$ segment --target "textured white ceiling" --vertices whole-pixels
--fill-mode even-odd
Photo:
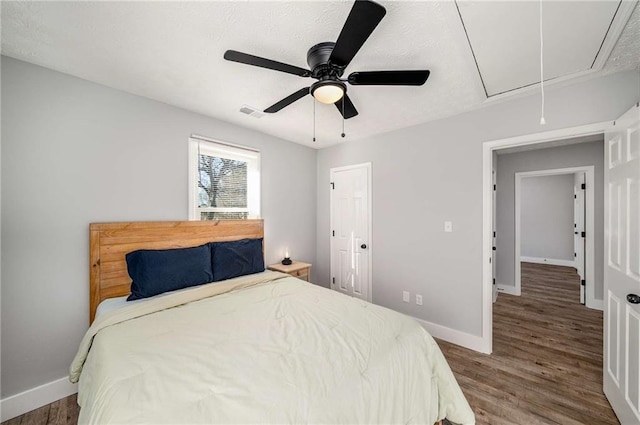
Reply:
[[[640,5],[636,5],[634,10],[607,61],[604,67],[604,71],[609,73],[631,68],[640,70]]]
[[[223,57],[224,50],[233,49],[307,68],[306,51],[314,44],[325,41],[335,41],[352,5],[350,1],[328,2],[252,2],[12,2],[2,1],[2,54],[17,58],[283,138],[318,148],[370,136],[452,115],[481,106],[486,99],[455,5],[452,1],[430,2],[382,2],[388,13],[346,71],[430,68],[431,76],[423,87],[349,87],[349,94],[361,115],[346,121],[347,139],[341,139],[341,117],[334,106],[317,104],[316,126],[317,142],[312,142],[312,98],[308,96],[275,114],[268,114],[258,119],[238,112],[241,105],[248,104],[261,110],[314,81],[273,71],[225,61]],[[638,66],[638,14],[636,10],[623,34],[624,45],[613,50],[614,65],[604,67],[609,72]]]

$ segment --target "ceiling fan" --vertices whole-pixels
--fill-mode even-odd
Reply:
[[[370,0],[356,0],[336,42],[322,42],[310,48],[307,53],[307,60],[310,70],[233,50],[227,50],[223,56],[227,60],[265,68],[318,80],[309,86],[301,89],[263,110],[267,113],[275,113],[309,94],[322,103],[335,104],[345,120],[354,117],[359,114],[347,94],[347,83],[351,85],[386,85],[419,86],[425,83],[430,74],[429,70],[374,71],[364,72],[353,72],[345,79],[341,78],[346,68],[386,13],[386,8]]]

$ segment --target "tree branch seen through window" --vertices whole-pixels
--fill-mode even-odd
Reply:
[[[191,219],[209,220],[232,219],[243,219],[259,217],[260,177],[259,152],[207,142],[196,141],[192,139],[190,151],[191,158],[190,163],[191,186],[190,193],[190,215]]]
[[[199,207],[226,207],[247,208],[247,163],[229,159],[204,155],[199,155],[199,162]]]

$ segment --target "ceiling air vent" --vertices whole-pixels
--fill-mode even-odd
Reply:
[[[242,113],[258,118],[262,117],[265,114],[256,108],[245,104],[241,106],[240,111]]]

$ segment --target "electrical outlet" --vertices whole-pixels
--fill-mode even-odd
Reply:
[[[410,301],[410,293],[407,291],[403,291],[403,302],[409,303]]]
[[[423,299],[421,294],[416,294],[416,304],[422,306],[423,304]]]
[[[453,231],[452,226],[452,222],[450,221],[445,221],[444,224],[444,231],[447,232],[451,232]]]

